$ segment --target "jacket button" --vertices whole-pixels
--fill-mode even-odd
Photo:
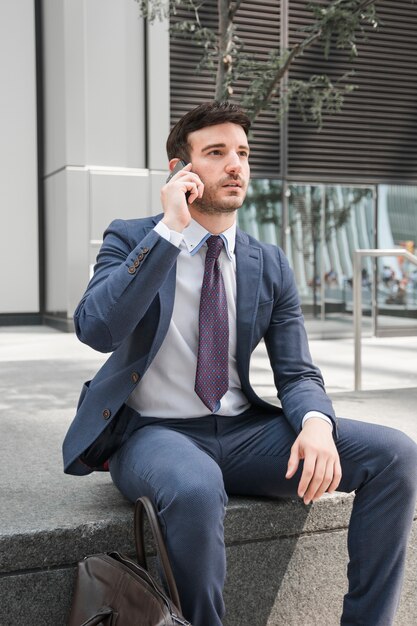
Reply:
[[[133,264],[136,269],[139,265],[140,264],[138,259],[135,259]]]
[[[145,247],[146,248],[143,248],[142,252],[144,253],[142,254],[147,254],[149,252],[149,248]]]
[[[144,257],[144,254],[142,253],[140,253],[137,258],[139,260],[137,261],[142,261]]]
[[[136,272],[136,269],[134,265],[132,267],[131,265],[128,269],[128,271],[131,275],[132,274]]]
[[[102,415],[105,420],[109,419],[111,415],[111,411],[109,409],[105,409],[105,411],[104,409]]]
[[[139,380],[140,379],[140,375],[136,372],[134,372],[131,374],[131,378],[132,382],[136,384]]]

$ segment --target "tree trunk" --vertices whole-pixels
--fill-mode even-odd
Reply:
[[[216,80],[216,85],[215,100],[227,100],[232,93],[231,80],[233,61],[232,51],[233,35],[233,25],[232,14],[230,4],[230,0],[218,0],[218,24],[219,28],[218,49],[218,60]]]

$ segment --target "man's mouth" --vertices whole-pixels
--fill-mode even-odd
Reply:
[[[239,181],[230,181],[223,185],[223,187],[230,188],[240,188],[242,187],[242,183]]]

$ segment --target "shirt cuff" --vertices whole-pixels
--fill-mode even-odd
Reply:
[[[155,225],[154,231],[158,233],[162,237],[166,240],[173,244],[174,246],[179,247],[183,240],[183,234],[176,231],[171,230],[160,220],[156,226]]]
[[[302,422],[302,426],[303,428],[307,420],[314,417],[314,418],[318,418],[322,419],[328,423],[331,427],[333,431],[333,424],[330,418],[322,413],[317,411],[308,411],[304,416]]]

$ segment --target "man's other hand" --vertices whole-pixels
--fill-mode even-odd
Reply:
[[[298,488],[298,494],[303,500],[305,504],[318,500],[325,492],[333,493],[339,485],[342,475],[339,457],[333,438],[331,426],[324,420],[320,418],[310,418],[305,423],[304,427],[292,446],[286,476],[288,480],[296,473],[301,459],[305,462]]]

